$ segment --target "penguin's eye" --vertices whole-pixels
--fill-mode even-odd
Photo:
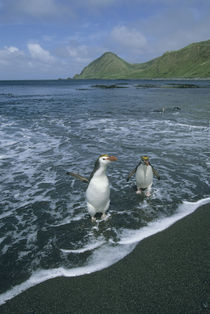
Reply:
[[[106,160],[106,158],[103,158],[103,160]]]

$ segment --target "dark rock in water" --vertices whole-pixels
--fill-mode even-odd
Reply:
[[[93,85],[92,87],[97,88],[107,89],[122,88],[128,88],[124,86],[115,85],[115,84],[110,85],[96,84],[97,85]]]
[[[159,88],[160,86],[153,84],[148,84],[150,83],[146,84],[140,84],[136,85],[136,88]]]
[[[153,112],[159,113],[163,113],[167,110],[169,110],[163,106],[162,108],[154,109]]]
[[[182,109],[178,106],[173,106],[175,107],[169,108],[161,107],[163,108],[153,110],[152,112],[158,113],[173,112],[179,111]]]
[[[181,83],[175,84],[177,83],[168,83],[166,87],[169,86],[171,88],[199,88],[199,86],[195,84]]]
[[[77,88],[76,90],[84,91],[89,90],[91,89],[85,88]]]
[[[152,84],[148,83],[146,84],[140,84],[136,85],[136,88],[199,88],[199,86],[195,84],[187,83],[175,83],[159,84]]]
[[[166,110],[164,107],[160,109],[156,109],[152,111],[154,112],[157,113],[164,113]]]
[[[180,107],[176,106],[174,106],[173,109],[173,111],[180,111],[182,109]]]

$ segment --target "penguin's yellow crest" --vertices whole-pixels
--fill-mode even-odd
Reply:
[[[109,157],[108,154],[103,154],[99,156],[99,158],[102,157]]]
[[[145,161],[149,160],[149,157],[147,156],[141,156],[141,159]]]

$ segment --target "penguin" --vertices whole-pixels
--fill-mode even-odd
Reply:
[[[137,189],[136,194],[142,194],[144,191],[146,196],[150,196],[150,193],[153,182],[153,173],[160,181],[160,177],[158,173],[153,167],[150,162],[148,156],[141,156],[141,160],[134,170],[132,170],[129,174],[127,178],[127,183],[131,177],[132,176],[135,174],[136,174],[136,183]]]
[[[67,174],[73,176],[82,181],[88,183],[88,186],[86,192],[86,198],[87,208],[89,213],[91,217],[93,223],[96,219],[95,215],[98,213],[102,214],[101,218],[104,219],[106,218],[106,211],[108,210],[110,203],[110,190],[109,181],[106,172],[107,167],[110,162],[117,161],[117,157],[105,154],[100,156],[99,156],[95,163],[93,171],[88,179],[80,175],[71,172],[67,172]]]

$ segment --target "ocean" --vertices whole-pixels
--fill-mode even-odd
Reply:
[[[0,81],[0,163],[1,167],[0,192],[0,304],[29,288],[43,281],[60,276],[78,276],[98,271],[111,265],[123,258],[133,250],[139,241],[168,227],[176,221],[189,214],[201,205],[210,202],[210,185],[209,181],[210,155],[209,149],[210,129],[210,80],[124,80],[114,81],[80,80],[58,80],[56,81]],[[104,221],[97,219],[96,223],[92,223],[87,211],[85,199],[86,184],[65,174],[68,170],[89,177],[97,158],[102,154],[110,154],[118,157],[118,161],[109,165],[107,171],[111,188],[111,202],[108,212],[108,219]],[[141,155],[148,155],[153,166],[159,173],[161,180],[154,179],[150,198],[135,194],[135,176],[128,183],[126,179],[128,174],[139,163]]]

